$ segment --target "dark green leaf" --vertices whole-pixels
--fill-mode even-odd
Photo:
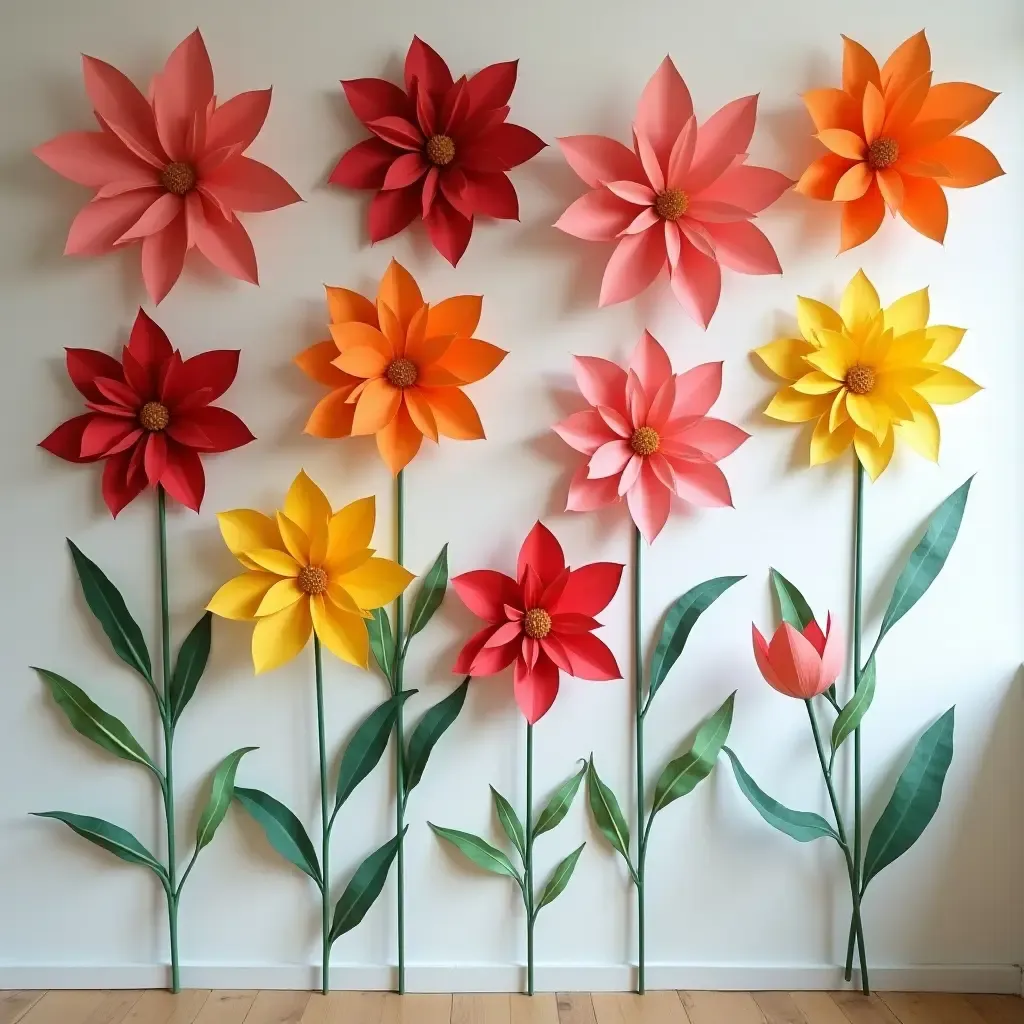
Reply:
[[[743,794],[768,824],[800,842],[809,842],[828,835],[839,843],[839,836],[830,824],[821,816],[813,812],[797,811],[783,805],[763,792],[745,770],[734,752],[726,746],[724,751],[730,759],[736,780]]]
[[[534,832],[535,837],[553,829],[564,819],[579,789],[587,770],[587,763],[584,761],[582,768],[560,785],[552,795],[538,817]]]
[[[770,579],[778,601],[780,615],[783,621],[788,623],[801,632],[814,619],[814,615],[808,603],[796,586],[775,569],[770,568]]]
[[[250,746],[237,749],[224,758],[214,773],[207,802],[201,814],[197,829],[196,844],[196,853],[208,845],[225,816],[233,798],[235,777],[239,763],[244,755],[259,748]]]
[[[254,789],[235,787],[233,792],[235,800],[262,828],[270,845],[287,860],[309,876],[322,888],[322,879],[317,854],[301,822],[286,806],[264,792]]]
[[[74,562],[87,604],[106,634],[116,654],[127,664],[135,670],[149,683],[153,685],[151,659],[140,628],[129,612],[120,593],[98,566],[85,556],[75,544],[68,540]]]
[[[653,815],[675,800],[689,793],[710,774],[728,737],[732,722],[735,696],[735,690],[699,729],[689,750],[681,756],[669,762],[663,770],[657,782],[652,810]]]
[[[417,724],[409,741],[405,767],[406,793],[410,792],[420,781],[428,759],[435,745],[443,734],[454,722],[463,708],[468,690],[470,679],[467,675],[465,680],[448,695],[428,710]]]
[[[853,733],[860,724],[873,699],[876,682],[876,667],[875,660],[872,656],[861,675],[860,684],[849,701],[843,708],[833,725],[831,741],[833,753],[838,750],[847,737]]]
[[[430,569],[422,578],[414,603],[409,623],[408,637],[405,643],[425,627],[440,605],[445,595],[448,579],[447,544],[445,544]]]
[[[381,760],[395,724],[398,706],[418,691],[414,689],[408,689],[389,699],[372,711],[356,730],[349,741],[342,755],[337,779],[335,808],[340,807],[360,783]]]
[[[628,825],[615,794],[599,777],[592,756],[588,768],[587,790],[589,803],[594,822],[616,851],[622,855],[632,869],[629,852],[630,835]]]
[[[35,668],[47,685],[55,701],[64,712],[73,728],[82,735],[117,756],[143,765],[152,771],[159,779],[162,775],[146,752],[122,722],[99,707],[78,687],[62,676],[41,668]]]
[[[506,875],[521,883],[519,875],[507,856],[478,836],[463,832],[438,826],[427,822],[436,835],[452,844],[472,862],[483,869],[492,873]]]
[[[944,565],[959,531],[973,477],[971,477],[939,505],[929,519],[924,536],[914,549],[899,576],[881,625],[876,646],[887,633],[920,599],[931,585]]]
[[[505,833],[518,851],[524,864],[526,856],[526,845],[525,834],[522,823],[511,804],[494,787],[490,786],[497,816]]]
[[[939,805],[945,777],[953,756],[954,736],[954,710],[952,706],[931,726],[920,737],[908,762],[897,782],[890,800],[876,824],[868,841],[864,862],[863,890],[873,877],[907,851],[920,837],[936,812]]]
[[[369,638],[370,647],[377,665],[389,683],[393,685],[392,678],[394,663],[394,645],[390,621],[386,611],[382,608],[378,608],[371,611],[372,618],[366,622]]]
[[[555,900],[567,886],[586,843],[584,843],[561,861],[556,867],[543,888],[534,912],[534,917],[544,907]]]
[[[176,723],[185,707],[191,699],[206,668],[211,648],[212,613],[206,612],[193,628],[180,647],[170,683],[168,702],[170,706],[172,721]]]
[[[408,829],[407,825],[401,835],[394,837],[372,853],[360,864],[336,905],[328,939],[331,943],[358,925],[382,891],[391,865],[397,854],[400,843]]]
[[[699,584],[677,599],[668,609],[652,660],[649,692],[647,702],[647,707],[682,652],[690,634],[701,614],[709,608],[725,591],[745,577],[731,576],[712,579]]]

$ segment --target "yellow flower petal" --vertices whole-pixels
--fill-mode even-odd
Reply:
[[[897,336],[925,328],[930,312],[929,296],[927,287],[900,298],[884,310],[884,322],[886,329],[892,329]]]
[[[802,357],[814,350],[815,346],[801,339],[781,338],[754,350],[754,352],[773,373],[787,380],[795,380],[807,372],[807,365]]]
[[[859,460],[872,480],[876,480],[889,464],[894,450],[894,433],[891,429],[880,444],[871,433],[857,429],[854,435],[854,447]]]
[[[966,332],[966,329],[952,326],[937,325],[926,328],[926,335],[931,345],[925,355],[924,360],[929,363],[943,363],[955,352]]]
[[[266,570],[280,577],[289,577],[293,578],[297,576],[301,566],[289,553],[270,548],[264,548],[247,551],[247,557],[262,569]]]
[[[370,559],[375,552],[373,548],[364,548],[352,553],[335,558],[330,555],[322,563],[331,579],[338,579],[360,566]]]
[[[903,335],[894,337],[887,347],[876,368],[881,371],[899,370],[919,367],[931,345],[929,341],[925,330],[918,330]]]
[[[806,356],[806,361],[812,366],[824,372],[838,381],[844,381],[849,368],[857,362],[857,347],[854,341],[845,334],[823,330],[818,334],[822,341],[822,347]]]
[[[278,512],[276,518],[281,537],[289,554],[301,565],[310,564],[309,539],[301,528],[282,512]]]
[[[290,487],[285,499],[283,513],[302,530],[309,540],[310,547],[314,548],[325,542],[327,526],[332,514],[330,504],[323,491],[301,470]]]
[[[295,579],[287,578],[275,583],[266,594],[259,606],[256,613],[256,617],[263,617],[274,614],[290,606],[304,596]]]
[[[810,465],[814,466],[823,464],[835,459],[850,446],[853,440],[855,428],[853,423],[848,419],[835,430],[829,430],[829,416],[824,415],[819,418],[812,434],[810,446]]]
[[[840,314],[849,332],[855,332],[859,325],[868,323],[880,310],[879,298],[875,289],[862,270],[860,269],[844,290],[840,306]]]
[[[259,619],[254,628],[252,640],[252,656],[256,674],[274,669],[292,659],[303,650],[311,635],[312,625],[308,601],[299,601],[279,612]]]
[[[369,610],[388,604],[404,591],[415,576],[392,560],[374,557],[367,560],[363,564],[341,576],[338,581],[360,608]]]
[[[837,392],[833,401],[830,411],[828,428],[830,432],[835,432],[839,426],[849,421],[849,414],[847,409],[845,400],[848,394],[848,390],[844,387]]]
[[[242,557],[245,551],[258,548],[271,548],[284,549],[275,521],[262,513],[248,509],[237,509],[216,514],[218,522],[224,542],[234,556]]]
[[[885,404],[877,399],[874,395],[859,395],[851,392],[847,394],[846,405],[852,421],[863,430],[871,432],[880,443],[891,430],[891,419],[888,408]]]
[[[820,330],[842,331],[843,323],[839,314],[831,307],[824,303],[798,295],[797,300],[797,315],[799,328],[805,339],[814,346],[818,345],[816,332]]]
[[[794,423],[805,422],[816,418],[828,409],[830,400],[828,396],[812,396],[801,394],[791,387],[780,390],[773,398],[765,410],[765,415],[777,420]]]
[[[332,516],[329,523],[325,562],[337,573],[347,571],[355,566],[350,565],[346,568],[339,568],[355,554],[369,548],[375,524],[375,498],[370,496],[349,503]]]
[[[909,403],[909,396],[917,394],[910,388],[890,385],[884,380],[876,386],[871,397],[876,398],[887,406],[894,421],[910,420],[914,417]]]
[[[831,394],[842,387],[842,382],[817,369],[806,374],[793,384],[793,389],[803,394],[818,395]]]
[[[326,592],[331,601],[343,611],[365,618],[372,618],[372,613],[361,609],[340,583],[335,580],[330,580]]]
[[[313,628],[321,642],[338,658],[364,669],[368,667],[369,646],[367,629],[363,620],[359,615],[344,611],[333,604],[331,600],[318,595],[311,598],[310,607]]]
[[[963,401],[980,391],[981,387],[965,375],[954,369],[944,366],[937,366],[933,374],[925,381],[915,386],[915,390],[931,404],[955,404]]]
[[[907,394],[907,403],[912,411],[912,419],[900,423],[898,427],[901,437],[909,443],[919,454],[933,462],[938,462],[940,442],[940,426],[933,409],[926,400],[914,392]]]
[[[228,581],[219,588],[206,607],[214,614],[228,619],[241,620],[249,620],[253,619],[260,604],[266,594],[278,580],[278,576],[263,572],[246,572]]]

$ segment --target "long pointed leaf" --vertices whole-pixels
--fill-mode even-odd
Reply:
[[[524,864],[526,859],[526,844],[524,828],[515,810],[506,798],[495,789],[492,784],[490,787],[497,817],[505,833],[517,850]]]
[[[437,610],[445,596],[448,580],[448,565],[447,556],[448,546],[446,542],[428,572],[423,576],[414,602],[409,624],[407,641],[423,629]]]
[[[396,720],[398,701],[403,702],[418,691],[409,689],[389,699],[372,711],[356,730],[345,749],[340,762],[336,790],[336,808],[340,807],[360,783],[380,761],[386,748]]]
[[[842,709],[833,726],[831,740],[833,754],[840,748],[845,739],[857,729],[873,700],[876,682],[876,664],[873,656],[862,672],[859,686],[849,701]]]
[[[579,771],[564,782],[552,795],[539,816],[534,831],[534,838],[556,827],[565,817],[578,791],[587,770],[587,763],[585,762]]]
[[[242,758],[245,754],[259,748],[252,746],[237,749],[224,758],[213,775],[207,801],[198,823],[196,839],[196,853],[208,845],[226,815],[233,797],[236,772]]]
[[[235,787],[233,792],[235,800],[261,827],[270,845],[287,860],[309,876],[322,888],[322,877],[316,852],[301,822],[286,806],[264,792],[254,789]]]
[[[394,837],[372,853],[360,864],[336,905],[328,939],[333,943],[342,935],[356,927],[361,921],[380,894],[386,881],[390,867],[397,854],[400,843],[408,829],[408,825],[399,836]]]
[[[465,703],[470,680],[469,676],[447,696],[425,712],[415,728],[409,741],[405,767],[405,781],[407,794],[420,782],[428,759],[435,745],[447,729],[455,722]]]
[[[378,666],[393,689],[393,683],[394,657],[395,653],[391,627],[387,612],[382,608],[378,608],[371,611],[372,618],[366,622],[371,651]]]
[[[472,834],[427,823],[438,837],[452,844],[474,864],[491,873],[512,877],[522,886],[522,881],[514,866],[505,854],[481,838]]]
[[[629,827],[615,794],[600,778],[597,772],[592,755],[588,765],[587,791],[589,803],[594,822],[615,850],[621,854],[633,872],[629,851],[630,836]]]
[[[555,900],[565,889],[574,871],[581,854],[586,844],[582,843],[579,847],[562,860],[556,867],[547,881],[542,891],[534,912],[534,918],[541,909]]]
[[[206,668],[211,648],[212,630],[212,613],[206,612],[195,625],[183,642],[179,650],[170,683],[168,700],[173,722],[177,722],[185,707],[191,699]]]
[[[770,580],[778,601],[780,614],[782,619],[801,632],[815,617],[807,601],[797,587],[775,569],[770,568]]]

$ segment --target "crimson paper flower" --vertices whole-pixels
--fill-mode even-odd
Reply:
[[[592,617],[606,608],[618,588],[623,565],[602,561],[571,570],[566,567],[563,550],[551,531],[538,522],[525,540],[519,554],[516,580],[494,570],[475,570],[452,579],[454,589],[468,609],[488,623],[463,646],[453,671],[460,675],[486,676],[496,674],[514,663],[514,693],[517,704],[532,726],[548,711],[557,696],[560,670],[578,678],[599,681],[622,678],[614,654],[591,632],[601,624]]]
[[[506,122],[517,75],[517,61],[495,64],[455,81],[445,61],[422,40],[415,36],[406,56],[404,90],[385,80],[369,78],[341,81],[354,115],[375,135],[346,151],[330,176],[330,182],[346,187],[377,190],[369,209],[369,234],[372,243],[395,235],[421,216],[435,249],[455,267],[467,247],[476,215],[518,220],[518,197],[505,172],[535,156],[546,144],[529,130]]]
[[[85,398],[88,412],[64,422],[39,445],[65,460],[79,463],[105,460],[102,484],[103,498],[114,517],[148,486],[161,485],[171,497],[198,512],[204,494],[205,478],[200,455],[231,450],[255,439],[238,415],[210,404],[226,392],[236,376],[239,350],[211,350],[184,360],[161,329],[140,309],[120,362],[103,352],[86,349],[66,348],[67,369],[73,384]]]

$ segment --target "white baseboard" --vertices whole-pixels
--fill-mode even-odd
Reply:
[[[647,973],[649,989],[734,990],[832,990],[849,988],[838,966],[746,966],[649,963]],[[151,965],[94,966],[0,964],[0,989],[121,989],[160,988],[167,985],[167,968]],[[897,967],[875,967],[872,971],[872,986],[883,991],[936,991],[1021,994],[1021,968],[1011,965],[926,965]],[[311,965],[241,965],[183,964],[181,973],[186,988],[307,990],[319,987],[318,969]],[[524,983],[524,968],[513,965],[414,965],[407,965],[407,990],[411,992],[497,992],[520,991]],[[623,965],[541,964],[535,970],[537,991],[628,991],[634,983],[634,969]],[[331,987],[337,990],[390,990],[395,983],[393,967],[373,965],[336,965],[331,967]]]

